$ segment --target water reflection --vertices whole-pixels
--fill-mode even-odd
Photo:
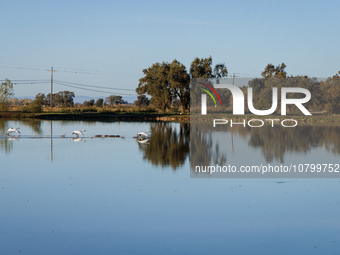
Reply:
[[[217,126],[213,129],[211,123],[191,123],[191,133],[190,137],[191,155],[190,161],[191,167],[205,165],[224,164],[227,160],[227,153],[219,151],[221,147],[229,147],[229,151],[234,152],[233,136],[242,138],[244,144],[248,145],[253,151],[260,149],[263,157],[267,163],[275,161],[283,163],[286,155],[297,154],[307,154],[317,148],[329,153],[340,154],[340,126],[317,126],[307,125],[299,126],[295,128],[291,128],[264,126],[260,128],[256,128],[237,126],[231,128],[226,125]],[[238,150],[238,154],[245,153]],[[230,140],[225,138],[230,136]]]
[[[329,152],[336,154],[340,154],[340,127],[334,126],[303,126],[295,128],[289,128],[279,127],[274,129],[269,126],[265,126],[262,128],[253,129],[249,128],[245,130],[250,134],[250,138],[248,142],[251,147],[257,148],[261,148],[263,155],[268,163],[274,160],[280,161],[282,164],[284,161],[284,157],[288,152],[295,153],[307,153],[316,147],[322,148]],[[240,129],[235,132],[242,132]]]
[[[220,152],[220,143],[214,143],[212,136],[212,131],[210,130],[211,124],[205,123],[191,123],[190,138],[191,142],[190,147],[191,145],[191,153],[190,164],[192,168],[197,165],[224,164],[227,160],[227,155]]]
[[[151,123],[150,126],[151,135],[149,141],[143,144],[138,142],[139,149],[143,152],[143,158],[151,163],[156,166],[170,166],[175,169],[183,165],[186,159],[189,154],[189,143],[190,127],[188,123],[181,123],[178,131],[172,123],[160,122],[162,123]]]
[[[232,163],[234,155],[241,155],[248,153],[246,156],[250,156],[254,151],[260,151],[262,159],[269,163],[275,161],[284,163],[287,155],[296,154],[305,155],[316,149],[321,150],[326,153],[338,155],[340,152],[340,126],[322,126],[302,125],[295,128],[273,127],[269,125],[258,128],[244,127],[239,125],[232,128],[226,125],[220,125],[213,129],[211,123],[175,123],[155,122],[155,123],[144,124],[143,129],[151,131],[150,139],[136,142],[136,144],[143,155],[143,159],[156,166],[160,166],[164,167],[169,166],[174,170],[182,166],[189,157],[190,151],[190,163],[191,167],[199,165],[223,164]],[[51,161],[53,161],[53,141],[56,137],[65,139],[65,135],[59,135],[63,132],[66,125],[76,125],[82,126],[86,123],[81,123],[69,121],[61,121],[56,127],[56,132],[53,128],[53,121],[28,120],[23,120],[14,124],[22,127],[21,130],[25,130],[23,137],[28,138],[27,134],[34,133],[31,138],[38,138],[35,134],[49,135],[51,151]],[[1,150],[8,154],[13,150],[14,143],[23,138],[13,136],[0,139],[0,144]],[[11,123],[2,120],[0,123],[0,133],[5,134]],[[91,125],[96,132],[101,129],[102,123],[90,122],[85,126]],[[81,137],[72,139],[76,142],[85,142],[84,138]],[[247,152],[240,150],[240,146],[247,149]],[[131,122],[131,126],[136,125]],[[140,127],[135,127],[140,131]]]
[[[9,139],[0,139],[0,146],[2,151],[5,151],[6,154],[9,154],[13,149],[13,142],[12,138],[7,138]]]
[[[81,142],[85,142],[87,141],[82,139],[84,138],[78,137],[77,138],[73,138],[71,139],[75,142],[78,142],[83,141]]]

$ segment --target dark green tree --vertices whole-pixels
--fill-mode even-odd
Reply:
[[[176,60],[174,60],[170,65],[170,67],[168,75],[168,80],[170,84],[172,94],[174,102],[176,98],[178,98],[180,103],[180,107],[182,108],[182,111],[187,109],[189,107],[190,101],[190,77],[186,70],[186,67],[182,64]]]
[[[141,95],[146,94],[150,95],[152,104],[164,111],[170,107],[174,96],[171,89],[171,86],[168,80],[168,75],[170,68],[169,64],[165,62],[161,63],[156,63],[152,65],[152,66],[148,68],[143,70],[144,77],[139,80],[139,84],[136,90],[137,94]]]
[[[201,91],[195,88],[195,83],[197,80],[194,79],[200,79],[199,81],[207,83],[213,86],[213,85],[210,79],[215,79],[213,83],[219,83],[219,78],[227,77],[228,73],[227,69],[224,64],[217,64],[213,69],[212,62],[212,58],[211,56],[208,58],[195,58],[191,64],[190,71],[190,75],[193,80],[191,82],[193,90],[191,92],[191,106],[195,106],[190,110],[194,110],[200,101],[200,97]],[[221,96],[222,99],[225,104],[231,104],[230,95],[230,91],[226,90],[218,90],[218,92]],[[209,97],[208,102],[208,106],[213,106],[214,103]]]
[[[190,74],[191,78],[220,78],[225,77],[229,74],[228,73],[227,69],[224,64],[217,64],[213,69],[212,66],[212,58],[211,56],[208,58],[204,58],[198,59],[200,58],[195,58],[193,62],[191,64],[190,70]]]
[[[66,91],[61,91],[57,93],[52,95],[53,105],[53,106],[66,107],[73,107],[74,103],[73,100],[75,96],[74,92]],[[45,99],[46,105],[49,105],[50,107],[50,94],[48,94]]]
[[[103,106],[104,100],[102,98],[98,99],[95,103],[96,107],[102,107]]]
[[[88,101],[84,101],[83,105],[86,107],[92,107],[94,105],[95,101],[96,100],[92,99]]]
[[[185,66],[181,63],[175,59],[172,63],[163,62],[161,63],[156,63],[147,69],[143,69],[144,77],[139,80],[139,84],[136,91],[139,95],[147,94],[151,96],[151,103],[164,111],[171,107],[175,99],[179,99],[181,104],[181,108],[184,109],[188,108],[189,104],[190,88],[189,86],[190,82],[190,77],[186,70]]]
[[[275,67],[274,65],[270,63],[270,64],[267,65],[265,69],[261,74],[262,77],[265,78],[274,78],[272,77],[279,78],[286,78],[287,74],[284,69],[286,68],[286,66],[283,62],[282,64]]]
[[[36,105],[44,106],[46,102],[46,97],[44,93],[40,93],[36,95],[34,102]]]
[[[110,95],[110,96],[106,98],[105,103],[112,107],[115,105],[123,104],[124,103],[124,99],[123,101],[122,96],[116,95]]]
[[[41,93],[40,93],[36,95],[35,99],[31,104],[29,108],[29,111],[34,112],[40,112],[42,111],[42,107],[45,105],[46,101],[45,94]]]
[[[149,106],[150,102],[150,100],[144,95],[139,95],[138,97],[137,95],[137,100],[135,101],[134,102],[135,105],[140,107],[145,106]]]

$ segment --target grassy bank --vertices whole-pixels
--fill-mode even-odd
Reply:
[[[99,112],[79,113],[57,112],[30,113],[17,111],[7,111],[5,112],[0,112],[0,118],[7,119],[29,119],[27,118],[35,119],[58,120],[77,120],[110,121],[120,120],[133,121],[190,121],[189,115],[176,114],[170,113],[151,113],[141,112],[137,113],[117,112]]]
[[[240,121],[254,119],[260,119],[264,120],[269,119],[277,119],[281,120],[288,119],[295,119],[299,124],[340,125],[340,115],[328,114],[318,114],[316,113],[311,116],[297,115],[291,115],[283,116],[279,115],[259,116],[251,114],[247,114],[240,116],[235,116],[231,114],[217,113],[210,114],[205,116],[198,113],[190,115],[173,112],[166,113],[162,113],[154,111],[128,111],[120,109],[119,110],[115,109],[102,109],[99,111],[76,111],[70,109],[54,108],[52,112],[47,109],[42,112],[28,112],[16,110],[4,111],[0,112],[0,118],[7,119],[29,119],[64,120],[71,120],[116,121],[118,120],[123,121],[167,121],[186,122],[190,121],[205,122],[211,122],[215,119],[233,119],[233,121]]]

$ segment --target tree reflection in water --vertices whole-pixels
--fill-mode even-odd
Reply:
[[[340,154],[340,126],[311,126],[303,125],[292,128],[287,128],[280,126],[273,128],[270,126],[264,126],[261,128],[246,128],[246,132],[250,133],[250,137],[248,144],[252,147],[257,148],[261,148],[263,154],[267,162],[271,162],[276,159],[282,163],[284,162],[284,156],[287,152],[292,153],[308,153],[311,149],[316,147],[323,148],[327,151],[337,154]],[[242,132],[240,128],[235,132]]]
[[[180,127],[178,131],[174,126],[173,123],[168,123],[163,122],[159,123],[151,123],[150,126],[151,135],[149,144],[139,144],[139,148],[143,151],[143,158],[147,160],[153,164],[153,165],[165,167],[166,166],[171,166],[174,170],[179,167],[183,165],[189,153],[189,123],[180,123]]]
[[[41,121],[40,120],[36,120],[28,119],[26,120],[21,120],[20,123],[21,129],[22,131],[23,127],[28,127],[36,134],[42,134],[41,123]],[[9,153],[12,151],[13,147],[13,139],[15,139],[15,137],[12,138],[0,139],[0,146],[3,151],[5,151],[5,153]],[[4,135],[8,129],[9,128],[10,128],[5,120],[0,120],[0,134]],[[16,128],[16,126],[12,126],[15,128]]]
[[[279,126],[272,127],[268,125],[258,128],[245,127],[238,125],[231,128],[227,125],[223,125],[213,128],[211,123],[181,123],[177,124],[162,122],[150,123],[151,138],[149,144],[138,144],[140,150],[143,151],[143,158],[156,166],[171,166],[174,170],[184,164],[190,152],[190,167],[217,164],[221,165],[227,163],[227,156],[224,150],[226,143],[215,135],[216,131],[220,132],[224,132],[229,135],[241,137],[251,148],[261,149],[263,156],[268,163],[275,161],[279,161],[283,164],[286,153],[301,153],[305,154],[317,147],[328,152],[336,154],[340,154],[340,126],[299,125],[293,128],[286,128]],[[24,120],[20,121],[21,128],[30,127],[35,134],[42,134],[41,126],[42,122],[38,120]],[[0,139],[0,148],[6,153],[10,153],[13,148],[13,141],[7,138],[5,139]],[[0,134],[4,134],[9,127],[6,121],[0,119]]]
[[[227,162],[227,155],[220,150],[225,142],[213,137],[216,131],[230,133],[230,135],[242,137],[244,141],[252,148],[260,148],[265,159],[269,163],[275,161],[284,162],[284,157],[286,153],[301,153],[306,154],[314,148],[318,147],[335,154],[340,154],[340,126],[322,126],[302,125],[294,128],[274,127],[267,125],[260,128],[256,128],[237,126],[231,128],[226,125],[217,129],[213,129],[211,123],[180,123],[180,130],[176,130],[171,123],[152,123],[150,144],[139,144],[139,147],[144,153],[143,157],[154,165],[166,166],[170,166],[174,169],[184,164],[185,160],[189,153],[190,147],[190,164],[192,169],[195,166],[204,166],[217,164],[222,165]]]
[[[190,164],[192,169],[196,166],[204,166],[215,164],[223,165],[227,160],[227,155],[220,153],[220,146],[218,141],[213,141],[213,132],[210,127],[211,127],[211,123],[191,123],[190,141],[191,141],[190,146],[191,146],[190,157]]]

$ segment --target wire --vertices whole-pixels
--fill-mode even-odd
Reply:
[[[98,92],[102,93],[106,93],[110,94],[113,92],[98,90],[84,88],[77,86],[66,84],[59,82],[54,82],[57,84],[64,86],[76,88],[84,90]],[[134,94],[118,93],[121,95],[129,95],[134,96],[138,94]]]
[[[124,73],[126,74],[118,73],[108,72],[88,71],[81,69],[70,68],[57,67],[57,69],[52,70],[55,72],[60,72],[77,74],[96,75],[102,75],[121,76],[131,76],[138,77],[141,75],[134,74]],[[28,67],[12,66],[8,66],[0,65],[0,68],[8,68],[22,70],[26,70],[45,71],[50,71],[50,69],[43,68],[45,69],[40,68]]]
[[[68,82],[59,80],[55,80],[55,82],[60,82],[66,84],[81,86],[88,87],[100,88],[107,89],[125,90],[126,91],[135,91],[135,89],[127,89],[112,87],[105,87],[101,86],[89,85],[78,83]]]
[[[14,85],[19,85],[34,84],[45,84],[50,82],[23,82],[21,83],[13,82]]]
[[[54,80],[54,83],[59,85],[71,87],[85,90],[103,93],[112,93],[112,92],[100,90],[84,88],[82,87],[86,87],[99,88],[109,90],[116,90],[131,91],[131,92],[136,90],[132,89],[126,89],[111,87],[98,86],[82,84],[81,83],[65,82],[67,81]],[[43,84],[48,84],[51,82],[48,80],[12,80],[11,82],[15,85],[24,85]],[[130,95],[137,95],[135,94],[123,93],[119,92],[115,94]]]

